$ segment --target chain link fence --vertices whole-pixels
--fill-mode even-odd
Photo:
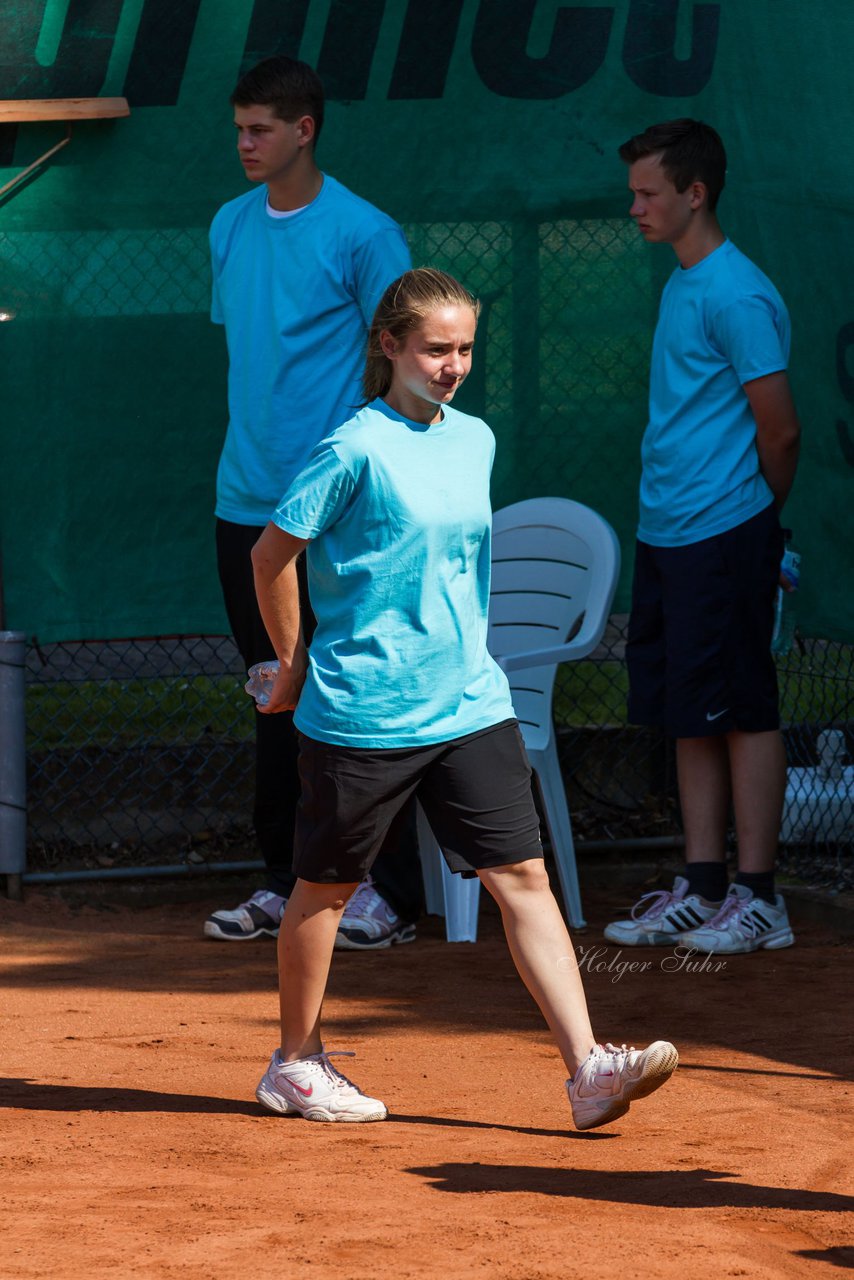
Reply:
[[[458,397],[460,408],[485,416],[498,437],[493,497],[495,507],[538,494],[564,493],[601,511],[616,529],[625,550],[632,545],[650,347],[658,291],[655,261],[626,219],[592,218],[414,224],[406,227],[414,261],[452,271],[480,297],[483,305],[474,370]],[[249,821],[254,761],[254,716],[236,650],[226,637],[184,635],[167,639],[30,645],[27,656],[29,870],[126,867],[256,856]],[[206,227],[0,233],[1,304],[12,314],[34,321],[82,319],[80,342],[92,343],[93,327],[168,315],[205,316],[209,295]],[[679,837],[673,749],[659,734],[625,724],[625,614],[616,614],[597,655],[559,671],[554,702],[561,757],[579,845]],[[852,885],[854,648],[818,640],[801,640],[779,665],[790,774],[784,829],[786,868],[812,881],[840,888]],[[137,367],[156,361],[164,335],[152,325],[124,336]],[[69,415],[75,412],[73,351],[63,372]],[[625,607],[631,558],[627,555],[616,607]]]
[[[250,826],[254,760],[254,710],[243,690],[245,675],[233,644],[228,637],[179,637],[133,642],[98,642],[29,647],[27,663],[29,862],[30,871],[111,868],[257,858]],[[629,726],[625,719],[625,616],[614,616],[599,650],[590,659],[560,668],[555,693],[555,720],[575,835],[582,857],[608,844],[678,837],[680,831],[672,744],[656,731]],[[854,887],[854,768],[850,765],[854,698],[854,648],[804,639],[779,664],[789,770],[781,866],[809,883],[839,890]]]
[[[76,863],[87,868],[184,861],[209,846],[219,852],[237,846],[239,855],[255,857],[250,826],[254,756],[254,711],[242,688],[241,660],[228,637],[180,637],[126,642],[67,643],[29,647],[27,658],[27,721],[29,869],[53,871]]]

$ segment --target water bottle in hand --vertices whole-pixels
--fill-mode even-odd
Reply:
[[[785,548],[780,569],[781,575],[787,584],[788,590],[781,585],[777,589],[771,650],[774,655],[784,655],[790,652],[795,637],[796,611],[794,596],[800,586],[800,572],[801,556],[792,544],[792,530],[784,530]]]
[[[277,659],[254,664],[248,671],[249,679],[244,687],[246,693],[255,698],[257,705],[263,706],[268,704],[274,683],[278,675],[280,665]]]

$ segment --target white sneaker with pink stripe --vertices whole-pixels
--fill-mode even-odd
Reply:
[[[651,1094],[669,1080],[678,1063],[678,1054],[671,1042],[657,1041],[643,1051],[623,1045],[619,1048],[610,1043],[595,1046],[566,1086],[576,1129],[586,1130],[608,1124],[625,1114],[631,1102]]]
[[[384,1120],[388,1110],[381,1101],[366,1096],[330,1063],[330,1056],[355,1056],[343,1051],[322,1052],[293,1062],[282,1062],[278,1048],[272,1056],[270,1064],[256,1089],[256,1098],[266,1108],[280,1114],[299,1114],[309,1120],[325,1122],[363,1122]]]

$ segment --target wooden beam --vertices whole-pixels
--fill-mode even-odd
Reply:
[[[125,117],[131,113],[126,99],[122,97],[0,100],[0,124],[48,121],[69,121]]]

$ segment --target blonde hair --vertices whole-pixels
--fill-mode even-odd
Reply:
[[[369,331],[366,361],[362,382],[367,403],[388,393],[392,382],[393,365],[381,348],[380,335],[387,330],[396,341],[403,342],[428,316],[441,307],[458,306],[471,308],[477,320],[480,310],[480,302],[452,276],[435,268],[417,268],[406,272],[388,286],[378,305]]]

